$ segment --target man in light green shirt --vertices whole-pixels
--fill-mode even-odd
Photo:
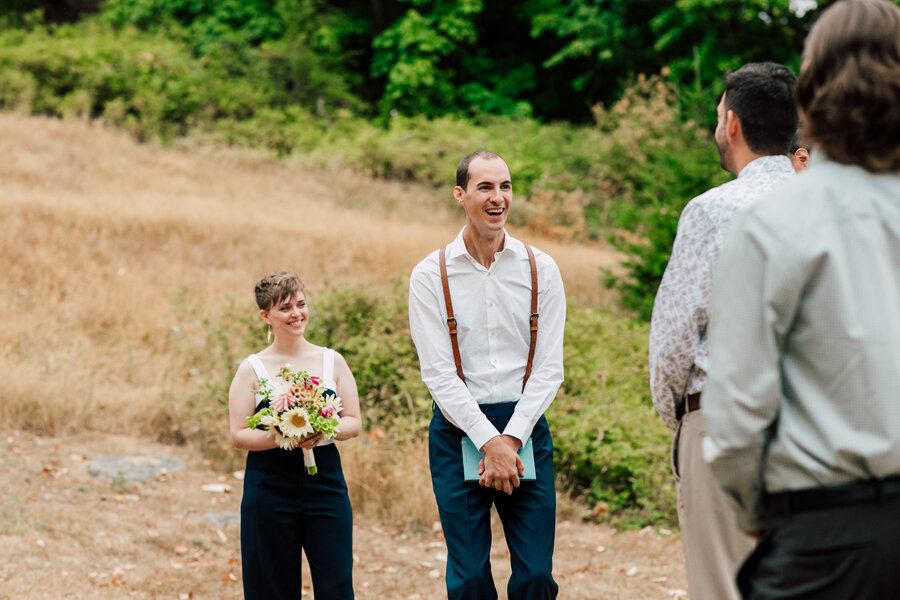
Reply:
[[[805,139],[815,147],[810,168],[737,216],[722,248],[713,280],[709,323],[710,368],[703,398],[708,437],[704,441],[704,455],[721,487],[736,502],[741,528],[762,538],[739,572],[738,583],[744,599],[894,599],[900,592],[900,228],[900,8],[884,0],[844,0],[827,9],[808,37],[797,92]]]

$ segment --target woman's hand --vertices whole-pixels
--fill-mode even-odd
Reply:
[[[309,450],[313,448],[326,438],[324,433],[318,432],[302,438],[301,442],[299,446],[300,448]]]

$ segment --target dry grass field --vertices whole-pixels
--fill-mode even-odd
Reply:
[[[211,464],[190,447],[158,444],[160,415],[173,412],[191,383],[191,367],[173,341],[174,334],[196,326],[224,294],[248,298],[253,282],[268,271],[287,269],[301,273],[314,300],[317,287],[352,281],[386,285],[459,230],[463,218],[445,193],[422,187],[375,180],[350,172],[315,172],[244,152],[192,147],[158,149],[97,125],[0,114],[0,250],[3,280],[0,292],[0,370],[8,374],[0,394],[0,486],[0,598],[239,598],[240,556],[236,528],[213,528],[200,519],[205,512],[234,512],[240,503],[240,481]],[[356,516],[357,586],[360,598],[440,598],[442,586],[439,535],[426,527],[409,531],[408,524],[436,521],[423,446],[397,448],[367,437],[347,444],[343,453]],[[684,585],[678,536],[617,532],[580,523],[578,508],[562,500],[556,570],[565,598],[673,598]],[[96,456],[127,451],[152,451],[176,455],[189,465],[189,472],[131,487],[87,476],[87,463]],[[593,302],[606,302],[598,283],[597,267],[615,265],[616,257],[606,250],[529,237],[558,260],[570,297]],[[201,484],[219,478],[230,484],[232,493],[214,496],[200,490]],[[506,567],[501,543],[495,567],[501,579]],[[185,323],[186,305],[195,319]]]

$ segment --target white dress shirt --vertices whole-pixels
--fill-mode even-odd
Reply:
[[[478,448],[500,433],[477,407],[481,404],[518,401],[514,413],[502,433],[525,442],[540,417],[549,406],[563,380],[563,339],[566,307],[563,285],[558,267],[549,255],[534,248],[537,270],[539,327],[531,374],[524,392],[522,386],[530,344],[531,284],[530,265],[525,245],[505,232],[504,248],[495,254],[490,268],[483,267],[466,250],[462,230],[447,250],[447,272],[452,305],[457,322],[458,339],[465,384],[458,378],[452,351],[439,266],[439,250],[433,252],[415,267],[410,278],[409,311],[411,334],[418,352],[422,377],[438,407],[447,419],[466,433]]]

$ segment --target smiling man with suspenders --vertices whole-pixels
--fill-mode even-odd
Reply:
[[[410,330],[419,355],[422,374],[436,405],[429,432],[429,454],[433,485],[449,554],[446,575],[449,600],[492,600],[497,598],[490,567],[490,508],[495,505],[500,516],[511,557],[512,574],[507,588],[509,600],[539,600],[556,598],[558,588],[551,575],[555,525],[555,496],[551,438],[544,415],[563,380],[563,337],[565,318],[565,296],[559,269],[550,256],[511,237],[504,228],[513,196],[509,168],[500,156],[483,150],[469,155],[459,163],[454,196],[466,212],[466,225],[452,243],[432,253],[414,268],[410,280]]]

